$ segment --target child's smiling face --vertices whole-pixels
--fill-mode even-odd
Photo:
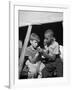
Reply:
[[[35,40],[31,40],[30,42],[33,47],[36,48],[38,46],[38,42]]]
[[[47,42],[47,44],[51,43],[53,38],[53,34],[54,34],[52,30],[48,29],[45,33],[44,36]]]
[[[48,34],[45,34],[45,38],[48,44],[49,42],[50,44],[52,37],[53,36],[49,33],[46,33]]]

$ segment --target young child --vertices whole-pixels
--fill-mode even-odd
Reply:
[[[26,62],[26,66],[27,66],[29,70],[28,73],[28,78],[36,78],[41,76],[41,71],[44,66],[43,62],[42,64],[41,61],[39,59],[39,52],[37,50],[38,42],[39,44],[40,40],[39,36],[34,33],[32,33],[30,37],[30,43],[31,45],[30,46],[26,48],[25,56],[29,57],[28,58]],[[39,76],[38,77],[38,75],[39,75]]]
[[[46,31],[44,35],[45,38],[44,43],[45,50],[41,53],[43,53],[43,56],[47,61],[45,65],[45,67],[42,71],[42,75],[45,79],[45,77],[50,77],[48,76],[53,77],[51,76],[56,75],[60,77],[61,75],[62,77],[63,71],[63,66],[61,61],[59,57],[59,46],[58,42],[55,41],[57,40],[55,40],[53,31],[49,29],[49,30]]]

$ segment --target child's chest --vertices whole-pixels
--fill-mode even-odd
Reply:
[[[40,62],[38,62],[34,64],[32,63],[28,60],[26,63],[26,64],[28,67],[30,72],[37,72],[38,68],[40,64]]]

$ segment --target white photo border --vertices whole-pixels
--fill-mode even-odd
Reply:
[[[38,6],[24,5],[23,3],[19,3],[15,2],[14,3],[10,2],[10,64],[9,62],[10,70],[10,87],[45,87],[59,85],[59,86],[62,85],[68,85],[70,82],[70,68],[69,53],[68,55],[69,50],[67,40],[69,40],[69,37],[67,37],[68,33],[69,25],[70,18],[69,17],[70,11],[68,6],[62,7],[64,6],[59,5],[61,6],[59,7],[56,5],[55,4],[52,8],[52,4],[50,7],[50,4],[47,8],[47,6]],[[60,78],[54,78],[38,79],[27,79],[19,80],[18,77],[18,37],[19,39],[18,32],[18,10],[27,10],[42,11],[46,11],[59,12],[63,12],[63,39],[64,43],[63,41],[64,45],[64,73],[63,71],[64,76]]]

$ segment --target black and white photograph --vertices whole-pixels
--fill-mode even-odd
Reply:
[[[18,73],[19,79],[31,79],[48,78],[62,78],[63,76],[63,12],[59,12],[45,11],[38,11],[28,10],[30,11],[26,10],[18,10]]]
[[[0,37],[0,52],[1,50],[0,59],[0,66],[1,71],[0,76],[0,90],[24,90],[72,90],[72,0],[0,0],[0,23],[1,21],[0,28],[0,32],[1,30]]]

